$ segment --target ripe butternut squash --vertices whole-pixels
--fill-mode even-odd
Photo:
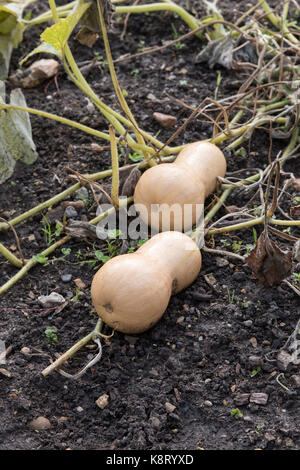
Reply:
[[[98,270],[93,279],[91,289],[91,293],[93,304],[98,314],[108,326],[126,334],[135,334],[143,332],[149,329],[161,318],[167,307],[172,293],[177,293],[192,283],[198,275],[202,261],[200,250],[192,239],[181,232],[170,231],[157,234],[140,247],[136,252],[117,256],[111,259]]]
[[[186,146],[179,154],[174,163],[159,164],[146,170],[137,183],[134,194],[134,202],[137,212],[144,223],[150,225],[156,232],[168,230],[185,231],[190,229],[199,219],[203,212],[205,198],[215,190],[218,176],[224,177],[226,172],[226,161],[223,153],[216,145],[204,142],[196,142]]]

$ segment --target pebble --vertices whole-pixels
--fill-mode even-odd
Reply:
[[[177,119],[175,116],[164,114],[159,112],[155,112],[154,114],[153,112],[153,117],[162,127],[166,128],[170,128],[176,125],[177,123]]]
[[[36,431],[40,431],[43,430],[48,429],[52,426],[51,425],[50,421],[46,418],[42,416],[32,420],[29,424],[30,428]]]
[[[300,262],[300,240],[299,240],[295,243],[294,248],[294,257],[296,261]]]
[[[165,408],[168,413],[173,413],[173,412],[176,408],[176,406],[168,402],[165,403]]]
[[[229,265],[229,261],[228,260],[224,258],[216,257],[215,260],[216,265],[219,267],[224,267],[228,265]]]
[[[109,395],[107,394],[103,394],[97,399],[95,403],[100,409],[104,409],[108,404],[109,399]]]
[[[71,218],[75,218],[78,217],[78,213],[76,209],[72,206],[67,206],[65,210],[65,215],[67,219]]]
[[[62,282],[66,283],[70,282],[72,278],[72,274],[63,274],[61,277]]]
[[[300,387],[300,375],[292,375],[291,378],[293,382],[296,387]]]
[[[49,307],[56,304],[61,304],[65,302],[65,298],[61,295],[55,292],[51,292],[48,296],[39,296],[38,299],[39,303],[44,307]]]
[[[252,366],[257,366],[262,364],[262,360],[261,357],[253,355],[252,355],[248,357],[249,364]]]
[[[156,429],[160,429],[161,425],[161,422],[157,417],[153,416],[152,417],[151,416],[149,420],[151,427],[152,427]]]
[[[258,404],[261,405],[266,405],[269,397],[268,394],[261,392],[255,392],[251,393],[249,401],[252,403]]]
[[[250,338],[249,342],[251,343],[254,348],[257,347],[257,341],[255,337],[251,337],[253,338]]]
[[[234,401],[236,405],[240,406],[248,404],[250,395],[249,393],[239,393],[234,397]]]
[[[286,371],[293,360],[292,356],[284,350],[281,350],[278,354],[276,360],[277,358],[277,365],[278,369],[282,371]]]
[[[252,326],[253,325],[253,321],[251,320],[247,320],[243,321],[243,324],[248,327]]]
[[[212,402],[209,400],[205,400],[204,403],[204,405],[209,407],[213,406]]]

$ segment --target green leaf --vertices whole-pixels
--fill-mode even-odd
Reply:
[[[31,57],[36,54],[43,53],[53,54],[59,58],[62,58],[62,52],[57,49],[50,44],[46,42],[43,42],[33,50],[23,59],[19,62],[20,67],[21,66]]]
[[[44,263],[48,260],[48,256],[47,258],[44,254],[36,254],[38,255],[34,255],[34,259],[39,263],[43,264]]]
[[[86,10],[90,7],[90,3],[84,3],[79,5],[66,19],[61,19],[58,23],[53,25],[45,30],[41,35],[41,39],[50,45],[57,50],[62,53],[63,50],[73,30]]]

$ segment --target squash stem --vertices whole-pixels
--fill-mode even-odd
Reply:
[[[63,354],[55,361],[47,367],[42,371],[42,375],[45,377],[51,373],[55,370],[59,369],[63,363],[64,363],[76,354],[79,350],[96,337],[100,335],[103,325],[103,321],[99,318],[95,327],[90,333],[81,339],[77,342],[68,350]]]

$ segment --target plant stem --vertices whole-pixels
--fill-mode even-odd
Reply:
[[[111,197],[114,205],[117,210],[119,206],[119,168],[118,151],[115,136],[114,131],[112,126],[109,126],[109,130],[111,143],[111,153],[112,175],[112,180]]]
[[[103,325],[103,321],[99,318],[95,327],[91,332],[76,343],[67,351],[63,354],[54,362],[42,371],[42,375],[45,377],[58,368],[69,359],[76,354],[76,352],[84,346],[93,339],[98,336],[102,329]]]
[[[39,263],[36,257],[32,257],[17,273],[0,288],[0,296],[4,293],[11,287],[19,280],[24,277],[27,272],[34,266]],[[66,236],[56,242],[40,253],[42,255],[46,257],[53,252],[59,247],[71,240],[72,236]],[[115,208],[112,207],[98,216],[93,219],[88,223],[95,225],[102,220],[115,212]],[[120,200],[119,208],[124,207],[133,201],[133,197],[128,197],[130,198],[125,198]]]
[[[0,244],[0,254],[1,254],[12,264],[18,268],[21,268],[23,265],[23,263],[9,250],[1,243]]]
[[[116,14],[127,13],[140,13],[160,11],[165,11],[167,10],[172,11],[180,16],[185,23],[193,30],[199,28],[199,22],[191,15],[187,12],[181,7],[172,2],[166,3],[154,3],[145,5],[125,6],[117,6],[115,10]]]

